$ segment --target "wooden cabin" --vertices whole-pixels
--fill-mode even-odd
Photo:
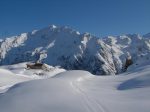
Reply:
[[[43,65],[42,63],[34,63],[32,64],[25,64],[27,65],[27,69],[42,69]]]

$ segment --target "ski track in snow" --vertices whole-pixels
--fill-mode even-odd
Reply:
[[[37,108],[42,110],[43,112],[47,112],[51,111],[54,112],[52,107],[56,107],[57,112],[76,112],[76,108],[80,112],[123,112],[135,112],[133,111],[140,112],[149,112],[149,89],[150,85],[149,81],[150,71],[150,66],[146,66],[146,67],[134,70],[130,73],[126,73],[118,76],[98,77],[94,76],[91,74],[85,71],[74,70],[51,75],[52,74],[47,74],[49,79],[43,80],[33,81],[22,84],[21,86],[17,88],[13,91],[9,91],[5,94],[6,91],[10,89],[12,85],[26,81],[38,79],[34,77],[29,73],[35,73],[32,71],[24,72],[20,71],[13,73],[6,70],[1,69],[1,80],[0,93],[4,93],[5,95],[0,97],[6,101],[4,105],[9,105],[3,108],[0,104],[0,112],[11,112],[9,111],[16,112],[16,107],[12,104],[8,102],[13,101],[18,105],[22,105],[17,101],[24,98],[24,99],[29,98],[26,102],[22,104],[26,112],[26,108],[30,108],[30,106],[24,107],[24,105],[30,103],[38,105],[38,106],[34,108],[29,112],[34,112]],[[18,90],[28,91],[30,93],[24,94],[22,98],[22,92],[18,94]],[[41,97],[40,98],[32,96],[37,96],[37,91]],[[44,98],[43,102],[41,102],[41,98],[43,98]],[[49,107],[46,111],[45,106]],[[3,100],[1,100],[0,103],[3,104]],[[137,94],[137,92],[141,92],[141,94]],[[13,97],[17,98],[14,101]],[[66,101],[66,97],[68,102],[64,103]],[[6,111],[2,110],[6,108]],[[59,100],[62,101],[60,104]],[[40,78],[43,79],[43,76]],[[63,107],[63,109],[59,108]],[[42,111],[37,111],[40,112]]]
[[[76,79],[78,80],[72,81],[71,80],[70,84],[72,87],[77,93],[78,94],[80,94],[83,99],[84,103],[85,105],[86,103],[86,107],[88,108],[86,108],[88,112],[110,112],[107,110],[106,109],[102,104],[102,103],[97,101],[97,100],[94,99],[89,95],[82,89],[81,85],[79,85],[82,80],[81,79],[81,78]]]

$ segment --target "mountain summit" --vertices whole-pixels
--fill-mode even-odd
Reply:
[[[31,32],[22,34],[17,36],[13,36],[0,41],[0,64],[2,65],[13,64],[22,62],[37,61],[43,62],[55,66],[60,66],[63,68],[70,70],[70,69],[85,70],[97,75],[103,75],[116,74],[127,70],[138,66],[142,66],[146,64],[150,64],[150,38],[146,38],[149,36],[141,36],[137,34],[131,34],[114,37],[110,36],[103,38],[99,38],[92,35],[88,33],[81,34],[77,31],[65,26],[66,27],[60,27],[52,25],[48,27],[40,30],[35,30]],[[129,61],[133,62],[129,64]]]

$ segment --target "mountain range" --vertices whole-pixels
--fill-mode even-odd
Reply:
[[[17,36],[13,36],[5,39],[1,39],[0,44],[0,65],[7,65],[19,63],[24,62],[39,62],[46,63],[52,66],[59,66],[65,69],[70,70],[86,70],[96,75],[111,75],[118,74],[131,69],[141,66],[150,64],[150,33],[142,36],[138,34],[130,34],[118,36],[109,36],[102,38],[97,37],[89,33],[82,33],[82,34],[75,30],[65,26],[61,27],[59,26],[52,25],[40,30],[35,30],[31,32],[21,34]]]

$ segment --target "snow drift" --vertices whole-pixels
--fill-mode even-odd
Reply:
[[[70,71],[64,72],[57,74],[52,77],[47,79],[30,81],[17,84],[10,88],[6,93],[0,94],[0,111],[3,112],[123,112],[149,112],[150,108],[149,106],[150,102],[149,96],[150,90],[150,74],[149,76],[150,70],[150,66],[146,66],[142,68],[140,67],[134,71],[130,71],[130,72],[115,76],[97,76],[93,75],[88,72],[84,71]],[[4,70],[0,70],[1,73]],[[138,70],[140,69],[140,73]]]

